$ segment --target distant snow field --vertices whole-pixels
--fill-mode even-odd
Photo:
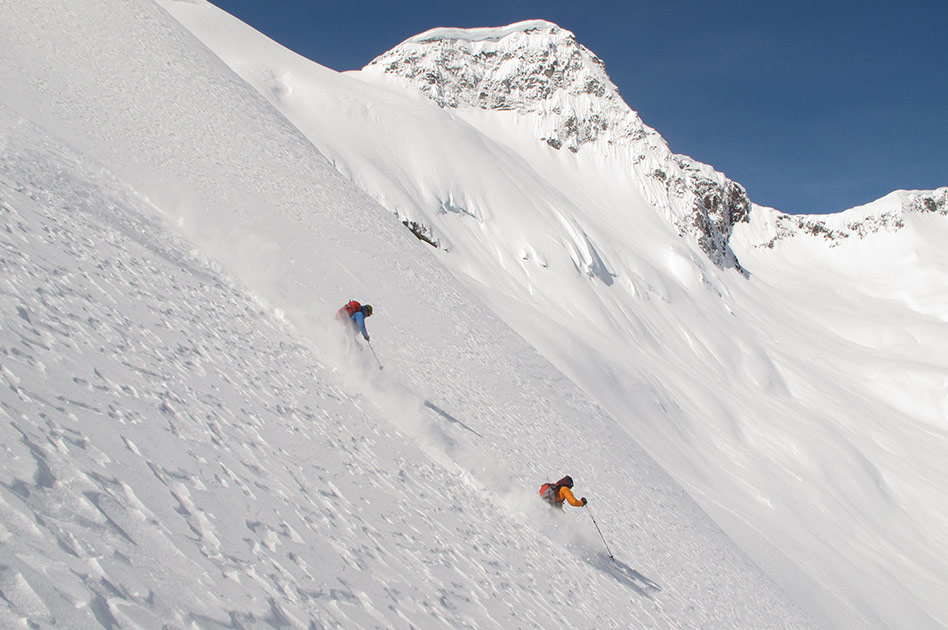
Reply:
[[[406,41],[359,72],[340,74],[296,55],[203,0],[0,3],[0,294],[0,626],[7,628],[716,628],[948,628],[948,500],[948,303],[945,298],[948,191],[898,191],[868,206],[828,217],[794,217],[751,203],[739,183],[672,150],[621,100],[600,61],[565,29],[541,20],[485,29],[435,29]],[[553,511],[536,496],[539,485],[570,473],[590,506]],[[332,314],[350,298],[374,305],[370,347],[335,323]]]

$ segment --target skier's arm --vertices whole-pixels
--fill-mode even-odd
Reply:
[[[562,486],[560,492],[561,496],[573,506],[577,507],[581,507],[585,504],[580,500],[575,498],[575,497],[569,488],[565,486]]]
[[[365,326],[365,316],[363,312],[359,311],[353,315],[353,319],[356,323],[363,337],[367,340],[370,339]]]

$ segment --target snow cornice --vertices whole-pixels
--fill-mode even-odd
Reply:
[[[551,33],[561,32],[569,37],[573,37],[572,33],[559,27],[555,24],[544,20],[526,20],[503,27],[489,28],[460,28],[440,27],[434,28],[407,39],[403,43],[422,43],[440,40],[465,41],[473,42],[482,41],[499,41],[514,33],[525,33],[533,31],[547,31]]]

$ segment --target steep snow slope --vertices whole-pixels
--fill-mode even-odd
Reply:
[[[0,618],[4,627],[394,628],[627,627],[802,628],[809,622],[605,412],[505,325],[439,265],[429,249],[350,183],[280,114],[152,2],[0,2],[0,183],[2,319],[0,323],[0,515]],[[584,510],[552,515],[535,498],[536,485],[566,471],[573,472],[618,560],[609,562]],[[377,306],[369,327],[384,370],[378,370],[369,353],[342,347],[330,316],[349,297],[369,299]]]
[[[880,200],[880,208],[845,212],[837,218],[790,217],[749,204],[739,187],[708,167],[674,154],[619,101],[600,65],[567,32],[549,23],[533,22],[497,29],[437,29],[409,40],[359,73],[337,75],[281,48],[211,6],[164,3],[199,37],[283,112],[346,175],[442,249],[439,259],[636,437],[759,562],[834,627],[944,627],[948,619],[944,598],[948,544],[941,531],[948,507],[944,499],[946,431],[944,283],[944,191],[898,197],[905,211]],[[837,223],[853,234],[843,245],[823,238]],[[590,122],[597,112],[606,126],[568,125],[569,120]],[[726,261],[740,261],[747,273],[735,273]],[[896,233],[875,228],[909,223]],[[703,236],[732,249],[709,247]]]

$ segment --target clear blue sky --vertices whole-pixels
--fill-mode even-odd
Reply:
[[[442,1],[404,0],[396,2],[293,0],[213,0],[217,5],[301,55],[339,71],[357,69],[410,36],[437,26],[497,26],[540,17],[565,27],[605,62],[607,71],[629,105],[667,140],[673,150],[707,163],[747,187],[753,201],[787,212],[828,213],[866,203],[897,189],[930,189],[948,185],[948,1],[806,1],[716,0],[538,1],[512,0]]]

